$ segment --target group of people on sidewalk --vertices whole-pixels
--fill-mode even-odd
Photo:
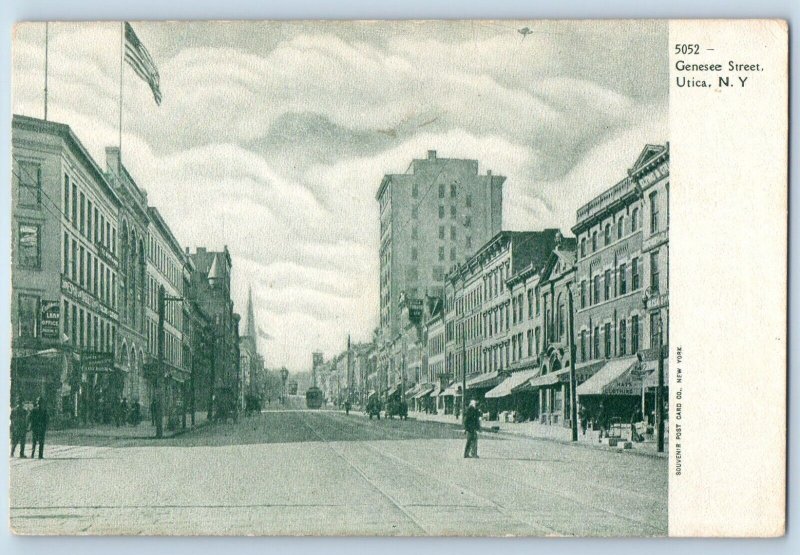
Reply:
[[[42,460],[46,433],[48,425],[48,412],[43,398],[39,396],[33,409],[29,413],[22,401],[18,400],[11,412],[11,428],[10,432],[11,440],[11,457],[14,456],[17,446],[21,447],[19,458],[27,458],[25,453],[28,429],[32,434],[32,445],[31,458],[35,457],[38,445],[38,457]]]

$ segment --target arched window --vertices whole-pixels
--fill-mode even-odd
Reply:
[[[639,212],[638,208],[634,208],[632,211],[631,216],[631,232],[633,232],[637,231],[638,227],[638,220]]]
[[[585,258],[586,254],[586,239],[585,237],[581,239],[580,256]]]
[[[592,234],[592,252],[595,252],[597,249],[597,233],[595,230]]]
[[[618,220],[617,223],[617,239],[622,239],[622,238],[624,234],[624,215],[621,215]]]
[[[608,246],[611,242],[611,227],[610,223],[606,225],[604,231],[604,246]]]

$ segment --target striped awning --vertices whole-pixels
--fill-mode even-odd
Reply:
[[[514,373],[497,386],[486,393],[485,398],[499,398],[507,396],[526,386],[530,380],[538,375],[540,369],[533,369],[529,370],[525,370]]]

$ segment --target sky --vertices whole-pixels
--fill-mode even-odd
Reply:
[[[258,344],[268,366],[300,371],[310,367],[312,350],[322,350],[328,358],[345,349],[348,332],[355,341],[369,340],[378,322],[378,267],[379,215],[375,194],[384,174],[405,172],[412,160],[436,149],[439,157],[478,159],[481,171],[504,175],[503,230],[532,230],[558,226],[568,235],[578,207],[623,178],[645,144],[668,141],[668,25],[658,21],[599,22],[507,21],[460,22],[131,22],[159,69],[163,102],[157,106],[147,85],[126,65],[122,77],[122,157],[125,165],[185,247],[230,248],[233,264],[233,294],[237,312],[246,314],[247,288],[252,287],[257,324],[264,333]],[[48,119],[68,124],[102,166],[105,146],[119,144],[120,76],[120,24],[59,22],[49,24]],[[43,117],[45,24],[26,23],[16,26],[13,47],[12,103],[14,113]]]

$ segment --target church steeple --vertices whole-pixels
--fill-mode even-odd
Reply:
[[[253,303],[252,298],[252,289],[250,286],[248,289],[247,318],[246,329],[246,335],[256,340],[257,336],[255,320]]]

